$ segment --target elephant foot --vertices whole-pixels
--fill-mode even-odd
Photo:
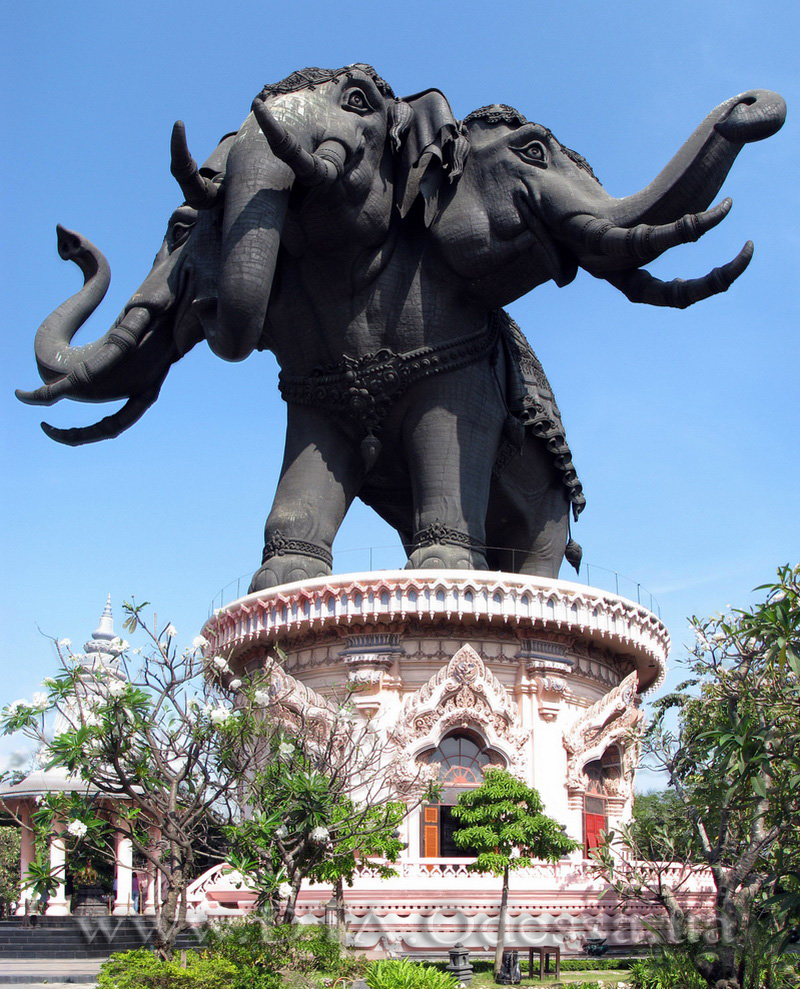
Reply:
[[[451,528],[438,519],[416,532],[414,539],[415,548],[410,555],[405,569],[429,569],[480,570],[488,569],[484,543],[465,532]]]
[[[287,537],[278,529],[268,532],[262,559],[262,565],[252,578],[249,593],[293,582],[331,575],[333,558],[329,550],[322,546],[306,541]]]
[[[274,557],[265,562],[254,574],[247,593],[265,590],[269,588],[294,582],[332,575],[332,568],[316,558],[297,555]]]

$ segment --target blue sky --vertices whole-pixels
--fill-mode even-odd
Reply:
[[[238,128],[260,86],[307,65],[333,66],[370,61],[401,96],[436,86],[446,93],[458,117],[490,101],[513,104],[586,156],[610,193],[623,196],[647,185],[712,107],[746,88],[774,88],[787,98],[790,119],[776,138],[744,148],[722,192],[735,200],[730,216],[699,243],[673,251],[650,268],[662,277],[695,277],[733,257],[748,237],[756,242],[754,263],[729,293],[683,312],[632,305],[607,284],[583,273],[565,290],[545,285],[510,308],[542,360],[556,391],[589,504],[575,531],[597,583],[603,567],[635,579],[655,594],[680,656],[687,617],[751,601],[750,588],[769,579],[779,563],[800,560],[798,418],[798,189],[800,74],[796,54],[800,17],[795,4],[706,1],[441,2],[302,4],[104,2],[16,4],[4,13],[3,129],[7,136],[2,277],[7,354],[2,363],[2,687],[0,701],[30,695],[55,662],[46,634],[82,642],[95,626],[106,597],[149,599],[189,643],[221,587],[255,568],[280,463],[285,415],[270,354],[256,354],[243,364],[224,364],[201,345],[171,371],[158,402],[135,427],[114,441],[73,449],[55,445],[39,430],[40,411],[15,402],[13,388],[36,386],[33,335],[42,319],[81,284],[78,270],[57,258],[54,229],[57,221],[84,233],[107,254],[113,275],[108,297],[85,331],[85,340],[101,334],[148,271],[169,214],[181,198],[167,165],[172,121],[184,118],[194,155],[202,160],[225,132]],[[372,554],[376,567],[402,564],[397,539],[367,508],[355,506],[339,535],[336,570],[365,569],[364,547],[394,547]],[[89,422],[110,409],[62,402],[44,416],[58,426]]]

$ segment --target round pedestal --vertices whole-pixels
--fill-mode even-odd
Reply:
[[[235,676],[270,668],[280,687],[282,702],[297,711],[299,725],[305,714],[347,696],[361,717],[382,734],[387,781],[400,795],[424,764],[440,766],[451,804],[460,790],[479,783],[483,764],[501,764],[541,793],[546,813],[560,821],[585,850],[555,866],[535,866],[511,880],[517,918],[568,949],[588,934],[610,934],[596,899],[600,889],[583,858],[600,837],[629,813],[641,722],[640,696],[662,682],[669,646],[668,632],[658,618],[639,604],[588,586],[533,577],[486,572],[404,570],[334,576],[278,587],[246,596],[219,610],[203,629],[211,654],[225,656]],[[364,874],[348,892],[351,936],[361,950],[444,951],[458,940],[473,950],[491,946],[500,881],[473,875],[448,841],[448,803],[441,804],[416,806],[404,823],[405,850],[395,879],[379,882]],[[312,886],[300,899],[311,920],[327,897],[325,889]]]

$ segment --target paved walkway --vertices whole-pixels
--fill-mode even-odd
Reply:
[[[51,989],[81,983],[87,988],[95,985],[97,974],[104,959],[29,959],[0,959],[0,984],[13,984],[19,989],[38,989],[46,984]]]

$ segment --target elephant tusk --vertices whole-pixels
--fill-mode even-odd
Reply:
[[[687,280],[677,279],[662,281],[643,269],[635,269],[624,273],[608,274],[601,276],[621,291],[631,302],[684,309],[691,305],[727,290],[734,281],[744,272],[753,256],[754,247],[752,241],[748,241],[736,257],[725,265],[716,268],[701,278]]]
[[[64,445],[75,446],[114,438],[134,424],[154,403],[158,397],[163,379],[158,384],[140,395],[130,398],[123,407],[116,412],[89,426],[63,429],[52,426],[45,422],[41,422],[41,428],[49,438]]]
[[[171,137],[171,156],[170,171],[177,181],[184,195],[186,203],[196,209],[209,209],[215,205],[218,193],[218,186],[200,173],[196,162],[188,150],[184,123],[179,120],[174,124]]]
[[[696,241],[704,234],[721,222],[730,211],[733,201],[728,197],[711,210],[687,214],[672,223],[660,225],[640,224],[629,228],[617,226],[606,220],[584,214],[570,217],[562,225],[561,234],[573,243],[577,242],[589,251],[591,257],[580,260],[581,265],[594,273],[621,267],[614,259],[624,259],[626,269],[632,260],[642,264],[649,263],[671,248],[679,245]]]
[[[128,311],[116,326],[114,326],[103,341],[102,346],[87,359],[77,362],[65,376],[32,391],[16,390],[16,397],[25,404],[50,406],[64,397],[80,397],[91,394],[93,382],[125,359],[128,354],[135,349],[150,325],[150,312],[144,307],[136,307]]]
[[[261,99],[256,98],[252,105],[252,111],[275,156],[290,167],[298,181],[307,186],[330,185],[342,176],[346,151],[339,141],[326,141],[318,148],[316,153],[311,153],[302,148],[297,137],[275,118]]]

